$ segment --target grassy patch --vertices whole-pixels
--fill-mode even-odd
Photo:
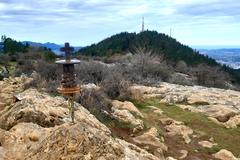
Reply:
[[[205,138],[209,138],[213,137],[216,143],[218,143],[218,146],[214,148],[208,150],[209,154],[220,149],[218,148],[223,148],[228,150],[232,152],[236,156],[240,156],[240,128],[230,129],[228,129],[223,126],[217,124],[208,119],[207,116],[204,115],[200,113],[195,113],[188,111],[186,111],[178,107],[171,105],[166,105],[162,104],[157,100],[153,99],[143,104],[143,106],[150,105],[152,105],[162,109],[167,116],[172,118],[176,120],[184,122],[187,126],[191,127],[196,133],[202,133]]]
[[[132,103],[140,110],[147,110],[150,109],[146,106],[150,106],[146,103],[141,103],[135,100],[131,100]]]

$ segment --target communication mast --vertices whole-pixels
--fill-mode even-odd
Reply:
[[[144,16],[142,18],[142,31],[143,33],[145,29],[143,28],[145,27]]]

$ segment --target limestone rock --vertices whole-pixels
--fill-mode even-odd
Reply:
[[[64,160],[71,159],[95,159],[110,160],[114,159],[125,160],[133,159],[146,160],[157,160],[160,159],[134,145],[121,140],[116,140],[112,137],[109,129],[101,123],[83,107],[75,102],[75,124],[70,123],[71,120],[68,114],[67,102],[62,97],[52,97],[47,94],[41,93],[34,89],[29,89],[17,95],[19,101],[10,105],[3,110],[0,115],[0,142],[0,159],[6,160],[13,159],[47,159],[51,160],[60,159]]]
[[[163,151],[167,151],[168,147],[163,144],[165,143],[162,143],[158,137],[158,132],[156,128],[152,128],[148,130],[148,131],[141,135],[133,138],[133,142],[139,145],[145,146],[156,147],[154,148],[159,148]]]
[[[186,150],[180,150],[179,152],[183,155],[179,157],[179,159],[183,159],[187,157],[188,153],[188,151]]]
[[[180,135],[182,136],[184,140],[187,144],[191,142],[191,140],[189,136],[193,134],[193,130],[187,126],[184,125],[183,122],[176,121],[170,118],[164,118],[159,120],[163,123],[161,124],[167,125],[164,127],[170,136]]]
[[[186,86],[173,84],[162,82],[158,86],[152,87],[137,85],[130,87],[130,91],[132,98],[140,99],[157,98],[163,103],[172,104],[178,104],[178,106],[184,109],[189,110],[195,112],[200,112],[212,118],[215,118],[219,122],[229,128],[233,128],[238,126],[239,122],[236,116],[240,115],[240,92],[231,90],[227,90],[221,89],[198,86]],[[228,122],[231,118],[232,121]]]
[[[221,150],[215,154],[213,154],[214,157],[221,160],[237,160],[237,158],[229,151],[225,149],[223,149]]]
[[[4,109],[7,106],[13,102],[14,102],[14,94],[19,92],[23,90],[24,85],[29,82],[33,80],[32,79],[25,76],[20,76],[22,77],[11,78],[13,77],[7,78],[6,78],[2,81],[0,81],[0,111]]]
[[[226,127],[234,128],[238,128],[236,127],[240,126],[240,115],[236,115],[236,116],[230,118],[225,124]]]
[[[142,114],[135,106],[132,102],[126,101],[122,102],[117,100],[113,100],[115,101],[112,101],[112,107],[116,108],[122,110],[120,109],[124,110],[127,110],[134,114],[135,114],[140,117],[143,118],[144,116]]]
[[[40,93],[35,89],[29,89],[15,96],[21,97],[21,101],[19,101],[11,106],[2,111],[0,117],[0,127],[4,129],[9,129],[15,125],[22,122],[30,122],[35,123],[43,127],[53,127],[56,125],[60,125],[67,122],[71,122],[68,109],[67,101],[60,97],[52,97],[47,94]],[[81,121],[92,121],[93,127],[101,128],[101,129],[106,131],[110,130],[102,124],[98,122],[95,118],[88,118],[93,116],[88,111],[78,104],[75,104],[76,109],[75,114],[75,118],[76,122]]]
[[[73,124],[64,124],[60,126],[49,128],[43,128],[35,124],[29,123],[21,123],[15,126],[9,131],[1,131],[0,140],[3,147],[5,151],[3,155],[3,159],[47,159],[51,160],[60,159],[69,159],[73,158],[78,159],[83,159],[89,157],[92,159],[98,159],[99,157],[103,157],[106,159],[127,159],[130,157],[136,159],[141,159],[154,160],[158,158],[139,148],[134,145],[128,143],[121,140],[115,140],[106,134],[102,131],[95,128],[89,127],[87,123],[80,123],[72,125]],[[28,132],[36,131],[36,130],[40,133],[39,142],[34,142],[28,139]]]
[[[223,105],[210,105],[206,107],[203,112],[207,115],[211,117],[216,118],[218,121],[223,123],[228,121],[229,119],[237,114],[237,113],[238,112],[233,109]]]
[[[129,112],[131,111],[125,110],[120,110],[113,107],[112,108],[112,112],[113,110],[112,116],[117,120],[120,122],[129,124],[133,126],[134,128],[134,130],[142,130],[144,126],[143,123],[143,121],[134,117],[134,115]]]
[[[125,141],[118,139],[117,138],[117,142],[121,143],[120,144],[124,149],[124,151],[125,155],[124,160],[133,160],[131,159],[138,160],[163,160],[166,158],[158,158],[154,156],[151,154],[150,154],[146,151],[137,147],[134,145]]]
[[[216,145],[218,144],[207,141],[200,141],[202,142],[198,142],[198,144],[205,148],[211,148]]]
[[[184,103],[187,99],[185,95],[178,95],[170,94],[168,95],[167,95],[162,99],[161,100],[162,104],[163,103],[171,104]]]
[[[166,160],[178,160],[172,157],[167,157]]]

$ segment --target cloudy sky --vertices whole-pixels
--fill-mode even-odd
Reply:
[[[172,27],[172,36],[182,43],[189,45],[240,45],[240,0],[0,0],[0,35],[4,34],[17,40],[27,40],[39,42],[53,42],[61,44],[67,41],[77,46],[83,46],[95,43],[109,36],[123,31],[134,32],[138,32],[141,30],[142,16],[145,16],[145,25],[148,30],[156,30],[163,33],[169,34]]]

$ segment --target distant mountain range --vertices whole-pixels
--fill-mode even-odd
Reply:
[[[222,64],[228,65],[229,66],[235,69],[240,69],[240,48],[229,48],[225,49],[198,49],[201,54],[206,55],[214,59],[218,62]]]
[[[51,49],[54,53],[58,55],[62,54],[62,52],[60,52],[60,48],[64,46],[64,45],[57,44],[48,42],[46,43],[41,43],[29,41],[25,41],[21,42],[24,44],[28,43],[30,46],[35,47],[45,47]],[[83,47],[79,47],[73,46],[75,50],[76,51],[77,51]]]

